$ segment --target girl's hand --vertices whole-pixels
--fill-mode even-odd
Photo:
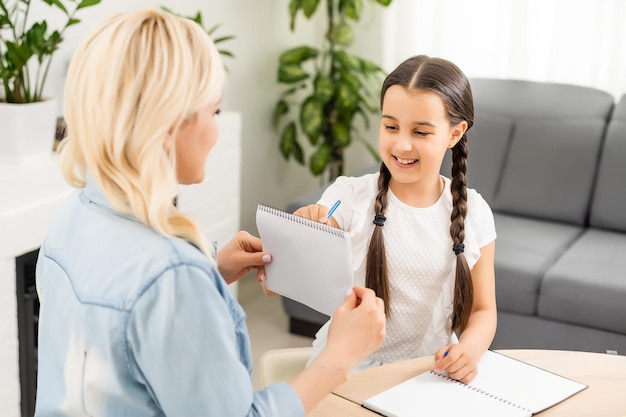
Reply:
[[[435,365],[434,370],[437,372],[446,371],[449,377],[467,384],[477,375],[478,371],[477,365],[480,358],[476,358],[471,354],[469,349],[461,343],[441,347],[435,355]]]
[[[262,244],[260,239],[244,231],[239,231],[230,242],[217,253],[217,263],[218,269],[228,284],[230,284],[236,281],[253,269],[257,269],[257,280],[263,282],[265,274],[264,269],[265,264],[271,262],[271,255],[262,251]]]
[[[330,219],[326,218],[329,211],[329,208],[323,205],[315,204],[302,207],[296,210],[293,214],[299,216],[326,224],[334,227],[338,227],[338,223],[332,218]]]

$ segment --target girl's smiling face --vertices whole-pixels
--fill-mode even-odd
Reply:
[[[393,191],[402,199],[400,194],[433,191],[433,187],[440,188],[439,174],[442,161],[447,149],[453,147],[467,130],[467,121],[451,127],[443,101],[436,93],[425,90],[409,90],[399,85],[393,85],[387,89],[383,100],[381,122],[379,136],[379,149],[382,160],[392,175],[390,185]]]

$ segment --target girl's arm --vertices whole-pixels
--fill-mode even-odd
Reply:
[[[459,337],[459,344],[443,347],[435,354],[435,369],[443,369],[447,371],[449,376],[462,382],[466,383],[472,380],[477,374],[477,363],[490,345],[496,332],[497,316],[495,289],[495,273],[494,268],[495,240],[480,249],[481,256],[472,269],[472,279],[474,296],[472,308],[467,327]]]

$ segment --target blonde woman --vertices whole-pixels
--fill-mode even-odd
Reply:
[[[356,287],[337,310],[327,349],[315,363],[289,383],[280,383],[253,393],[250,376],[251,356],[244,312],[226,286],[256,267],[259,276],[272,255],[262,252],[260,240],[242,231],[216,255],[194,223],[177,210],[173,203],[177,184],[197,183],[203,179],[205,159],[219,136],[215,117],[219,112],[224,70],[215,46],[199,26],[189,20],[155,10],[142,10],[114,16],[97,27],[79,46],[68,69],[64,102],[68,134],[60,155],[63,174],[78,191],[62,206],[42,245],[37,266],[37,289],[41,301],[36,416],[245,416],[250,415],[303,416],[346,377],[353,366],[381,345],[385,330],[384,305],[369,289]]]

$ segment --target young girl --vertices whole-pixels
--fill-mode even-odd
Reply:
[[[466,187],[467,131],[473,125],[473,99],[469,83],[464,74],[452,63],[442,59],[417,56],[405,61],[386,77],[381,90],[381,120],[379,138],[379,149],[382,160],[379,173],[356,177],[341,177],[325,191],[318,204],[300,208],[295,214],[325,222],[350,232],[353,254],[354,282],[373,289],[384,300],[388,314],[386,338],[381,348],[359,366],[364,367],[426,355],[435,355],[435,368],[447,371],[452,378],[468,383],[476,374],[478,361],[493,339],[496,327],[494,268],[495,227],[491,209],[477,192]],[[453,164],[451,180],[439,174],[446,150],[451,148]],[[316,353],[325,347],[329,322],[317,333],[314,345]],[[328,209],[338,200],[342,201],[334,215],[327,220]],[[460,337],[456,344],[455,331]]]
[[[385,327],[383,302],[370,289],[355,287],[335,313],[327,347],[318,360],[289,383],[279,383],[257,392],[252,392],[250,346],[243,311],[226,286],[254,267],[262,269],[272,254],[262,253],[260,240],[242,231],[216,255],[194,222],[178,211],[173,203],[178,183],[189,184],[203,181],[206,157],[218,138],[217,116],[220,104],[224,71],[217,49],[199,24],[158,10],[141,10],[112,17],[94,29],[76,50],[68,70],[64,100],[68,134],[60,154],[63,175],[78,189],[68,200],[55,219],[40,250],[37,267],[37,290],[40,298],[39,353],[36,416],[249,416],[303,416],[348,376],[349,369],[381,345]]]

